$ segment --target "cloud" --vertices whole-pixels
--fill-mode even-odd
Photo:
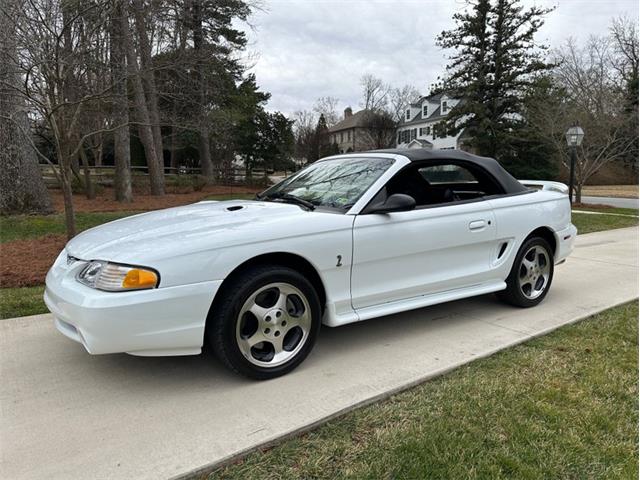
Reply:
[[[267,108],[290,114],[297,110],[310,108],[318,97],[330,95],[339,98],[341,107],[359,108],[360,92],[359,80],[364,73],[371,73],[393,86],[411,84],[426,93],[429,85],[445,72],[446,54],[435,45],[435,39],[440,32],[453,26],[452,14],[465,8],[464,0],[383,1],[346,0],[342,1],[273,0],[265,4],[265,9],[254,14],[250,20],[252,27],[244,26],[250,41],[249,51],[258,54],[251,67],[261,88],[273,94]],[[611,18],[623,14],[637,19],[637,1],[629,0],[606,1],[582,0],[528,0],[524,5],[555,6],[537,38],[541,42],[557,48],[569,35],[581,40],[592,34],[606,35]]]

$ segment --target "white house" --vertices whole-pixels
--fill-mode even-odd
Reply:
[[[460,100],[452,97],[443,92],[429,96],[424,96],[409,105],[402,120],[397,128],[396,143],[399,148],[461,149],[463,149],[462,140],[465,132],[460,132],[454,136],[448,134],[439,124]]]

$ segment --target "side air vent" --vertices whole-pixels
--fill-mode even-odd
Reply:
[[[244,206],[240,205],[236,205],[228,207],[227,207],[226,211],[235,211],[240,210],[244,208]]]
[[[506,250],[508,243],[509,242],[503,242],[500,247],[500,248],[497,259],[498,258],[499,259],[502,257]]]

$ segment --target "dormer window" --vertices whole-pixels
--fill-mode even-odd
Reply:
[[[448,106],[446,101],[443,101],[442,104],[442,113],[446,113],[448,109]]]
[[[411,116],[411,111],[412,110],[408,109],[406,111],[406,120],[410,120]]]
[[[428,115],[428,104],[426,104],[423,106],[423,110],[422,112],[423,118],[426,118]]]

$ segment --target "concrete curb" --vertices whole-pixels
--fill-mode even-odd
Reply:
[[[572,210],[572,213],[583,214],[596,215],[617,216],[635,218],[639,218],[638,215],[621,214],[617,213],[598,212],[594,211]]]

